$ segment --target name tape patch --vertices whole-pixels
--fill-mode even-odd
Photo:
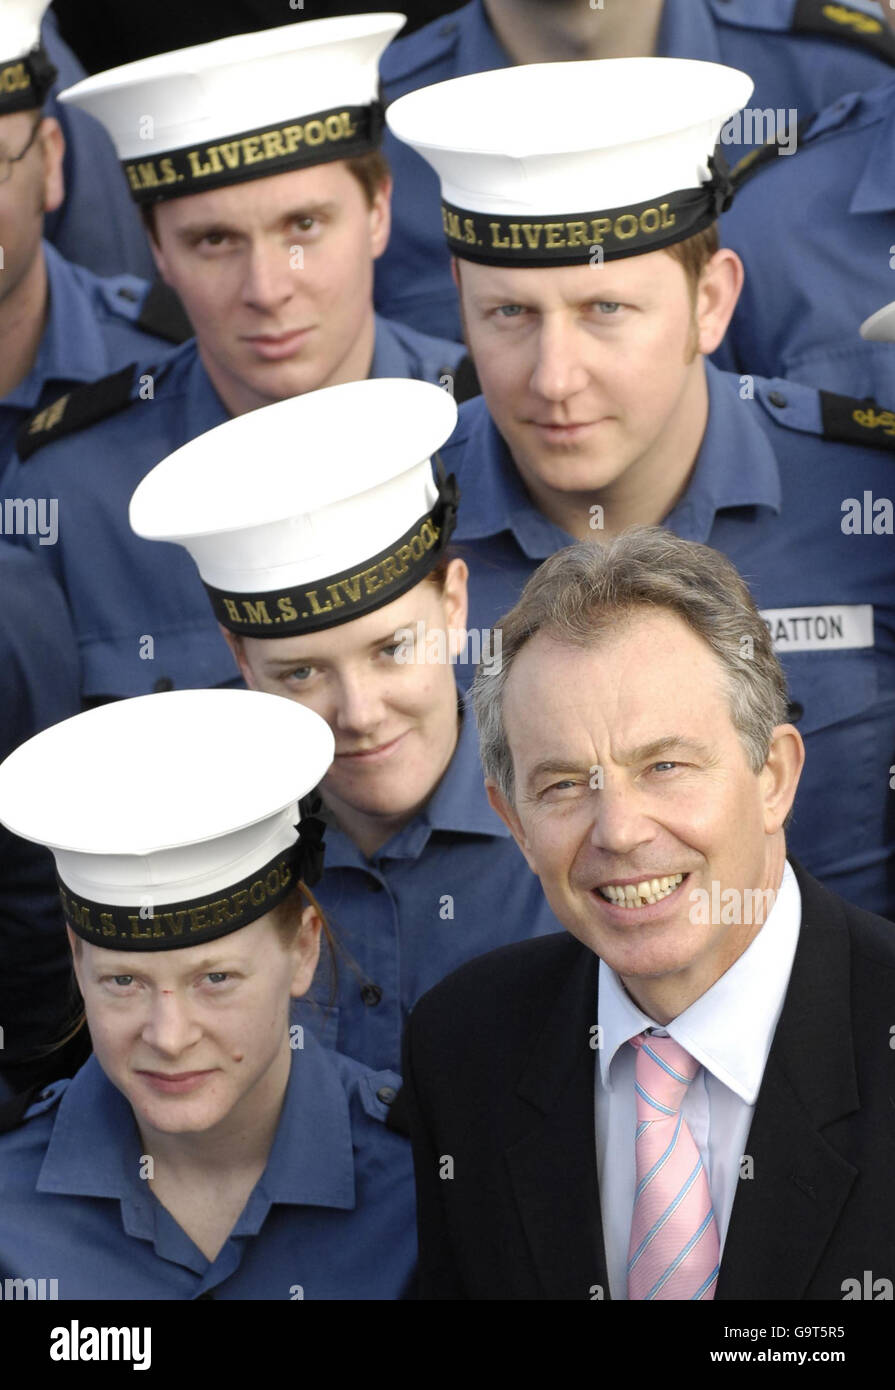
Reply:
[[[271,127],[261,127],[224,140],[183,148],[149,158],[122,161],[134,200],[140,203],[175,197],[335,159],[350,159],[378,146],[382,128],[382,107],[377,104],[331,109]]]
[[[790,652],[844,650],[868,648],[874,645],[873,604],[859,605],[824,605],[759,610],[771,636],[775,652],[779,655]]]
[[[459,257],[487,264],[505,264],[522,266],[565,265],[593,263],[594,248],[599,248],[603,259],[618,259],[666,247],[688,238],[707,228],[730,204],[733,188],[724,155],[719,148],[709,160],[711,178],[697,188],[672,192],[660,199],[608,210],[536,216],[524,219],[471,211],[442,201],[442,222],[449,248]]]

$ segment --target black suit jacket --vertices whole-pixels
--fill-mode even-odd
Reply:
[[[490,953],[467,964],[424,996],[413,1009],[405,1036],[403,1100],[410,1125],[417,1179],[421,1297],[441,1299],[589,1299],[610,1297],[602,1234],[594,1129],[595,1053],[590,1030],[597,1020],[597,957],[565,934],[535,939]],[[794,864],[802,897],[802,925],[790,982],[764,1074],[746,1146],[755,1176],[741,1179],[731,1214],[716,1299],[842,1299],[845,1279],[895,1278],[895,1033],[895,925],[847,904]]]

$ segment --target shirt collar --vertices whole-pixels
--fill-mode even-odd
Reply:
[[[671,57],[681,57],[718,63],[722,61],[716,28],[706,0],[665,0],[656,51],[658,56]]]
[[[264,1172],[234,1234],[247,1234],[259,1228],[272,1202],[351,1209],[355,1205],[354,1164],[348,1099],[335,1061],[305,1029],[302,1048],[293,1051],[289,1079],[275,1139]],[[151,1238],[154,1229],[150,1188],[139,1176],[141,1143],[132,1109],[92,1056],[68,1086],[62,1098],[37,1185],[38,1191],[120,1199],[128,1206],[126,1226],[130,1233]]]
[[[395,378],[407,376],[407,361],[406,354],[387,320],[376,314],[375,323],[374,351],[369,375],[370,378]]]
[[[786,994],[799,935],[801,916],[801,896],[793,870],[787,861],[777,897],[765,923],[747,949],[714,985],[662,1030],[668,1034],[747,1104],[755,1103]],[[630,999],[616,973],[600,960],[598,994],[601,1032],[600,1070],[603,1087],[611,1090],[610,1069],[617,1050],[644,1029],[660,1027]]]
[[[4,404],[26,409],[36,408],[46,383],[58,380],[64,383],[92,382],[105,373],[107,360],[106,348],[93,306],[79,279],[79,269],[68,264],[51,243],[44,241],[42,245],[46,264],[48,293],[46,322],[34,364],[30,372],[4,400]]]
[[[663,525],[683,539],[707,543],[718,511],[745,506],[766,506],[779,514],[782,501],[779,467],[770,441],[756,418],[757,407],[750,398],[741,398],[739,379],[732,374],[720,371],[710,361],[705,361],[709,406],[706,428],[687,488],[680,500],[663,521]]]
[[[446,831],[458,836],[479,835],[508,838],[510,832],[490,806],[485,788],[478,749],[477,732],[472,710],[463,710],[455,751],[442,778],[427,802],[416,816],[389,839],[376,853],[375,858],[417,859],[423,852],[433,831]],[[366,866],[361,852],[348,835],[337,826],[332,815],[324,810],[323,817],[326,821],[324,869]]]
[[[865,158],[862,173],[854,189],[848,209],[850,213],[890,213],[895,206],[895,81],[890,81],[862,95],[860,118],[866,113],[868,118],[879,121],[879,128],[875,135],[871,131],[865,132],[870,138],[864,141]]]
[[[493,537],[502,531],[511,531],[528,559],[543,560],[572,542],[573,538],[543,515],[532,502],[505,442],[489,413],[483,397],[478,397],[462,405],[455,435],[446,448],[445,463],[450,468],[451,443],[455,441],[470,466],[459,471],[461,496],[455,540],[459,542]]]
[[[474,0],[460,15],[460,32],[456,68],[459,73],[474,73],[511,66],[511,60],[499,41],[487,17],[482,0]]]

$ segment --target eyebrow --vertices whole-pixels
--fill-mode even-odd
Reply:
[[[183,978],[200,973],[234,970],[244,967],[233,958],[224,957],[218,958],[204,957],[192,967],[184,973]],[[96,968],[97,974],[106,975],[133,975],[139,973],[139,967],[132,965],[128,967],[118,966],[114,961],[110,964],[99,963]]]
[[[313,665],[326,662],[330,658],[323,658],[310,654],[306,656],[287,658],[271,658],[265,661],[265,668],[269,671],[293,669],[297,667]],[[367,650],[372,650],[386,645],[395,644],[401,640],[395,635],[400,629],[391,626],[385,634],[371,640],[367,645]]]
[[[241,229],[231,224],[225,218],[217,218],[207,221],[187,222],[178,228],[176,235],[183,239],[198,239],[209,234],[226,234],[241,235]],[[272,227],[306,217],[330,217],[336,209],[336,203],[330,202],[318,202],[306,203],[297,208],[286,211],[274,219]]]
[[[708,746],[698,740],[676,735],[666,735],[648,743],[640,745],[619,756],[616,761],[623,765],[630,765],[651,760],[671,751],[678,750],[690,752],[702,760],[710,760],[713,756]],[[545,775],[560,773],[590,773],[590,768],[600,763],[583,765],[572,759],[563,760],[553,755],[536,763],[526,775],[526,787],[531,787]]]

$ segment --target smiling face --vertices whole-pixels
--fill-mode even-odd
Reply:
[[[253,688],[288,697],[308,706],[326,720],[335,735],[335,759],[321,786],[326,801],[349,828],[352,812],[394,826],[408,819],[430,796],[452,757],[457,739],[457,689],[452,665],[436,658],[448,652],[448,629],[465,629],[467,565],[457,558],[448,564],[443,591],[431,580],[424,580],[392,603],[345,624],[318,633],[273,640],[227,636],[247,683]],[[409,640],[395,635],[409,632],[415,641],[421,622],[427,638],[413,652],[420,660],[403,661],[410,648]]]
[[[381,185],[371,206],[361,185],[343,161],[334,161],[164,202],[155,209],[156,242],[151,243],[162,277],[179,293],[195,330],[203,363],[223,401],[234,415],[318,388],[367,377],[373,350],[374,328],[372,300],[373,260],[384,251],[389,235],[389,183]]]
[[[242,1115],[259,1116],[281,1093],[289,1069],[289,999],[309,989],[318,957],[320,920],[312,908],[306,908],[293,943],[287,949],[269,915],[216,941],[177,950],[130,952],[107,949],[75,938],[68,930],[95,1055],[104,1072],[130,1103],[144,1132],[149,1129],[169,1134],[202,1133]]]
[[[555,515],[557,504],[599,495],[604,503],[640,513],[624,520],[660,521],[685,485],[704,431],[707,403],[702,354],[715,349],[732,312],[739,286],[739,263],[730,251],[717,252],[703,272],[694,302],[683,265],[661,250],[595,265],[540,269],[482,266],[463,261],[459,277],[465,332],[488,407],[533,498],[545,513],[572,529],[566,518]],[[572,534],[587,535],[588,511],[583,505],[582,524]]]
[[[778,888],[786,852],[782,826],[795,792],[802,746],[794,729],[780,725],[765,769],[754,774],[731,716],[722,667],[706,644],[674,613],[640,610],[594,649],[562,645],[540,632],[522,648],[508,677],[503,712],[515,775],[515,805],[511,807],[490,787],[491,801],[508,822],[560,922],[622,977],[637,1002],[656,991],[686,1002],[703,994],[745,949],[761,924],[706,922],[693,910],[695,890],[761,890]],[[660,880],[659,901],[632,908],[608,901],[602,889],[654,881]],[[661,880],[683,875],[680,885],[662,891]]]

